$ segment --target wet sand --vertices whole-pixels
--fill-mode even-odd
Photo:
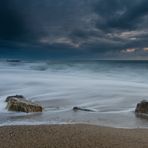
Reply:
[[[10,126],[0,127],[0,147],[3,148],[147,148],[148,146],[148,129],[118,129],[114,128],[102,127],[91,125],[86,125],[80,124],[78,125],[46,125],[24,126]]]

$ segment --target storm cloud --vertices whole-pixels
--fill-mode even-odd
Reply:
[[[76,58],[95,58],[116,59],[133,57],[147,55],[147,50],[143,50],[148,48],[148,0],[76,0],[38,0],[0,0],[0,52],[2,53],[6,50],[15,50],[19,51],[19,48],[24,51],[28,50],[28,54],[33,48],[33,52],[38,51],[47,53],[51,56],[56,57],[70,57],[74,56]]]

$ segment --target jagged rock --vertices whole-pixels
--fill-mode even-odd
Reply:
[[[135,113],[146,114],[148,114],[148,101],[145,100],[141,101],[141,102],[137,104],[135,111]]]
[[[78,110],[91,112],[96,112],[94,110],[90,109],[83,108],[79,107],[75,106],[77,107],[73,107],[74,112],[75,111],[79,111]]]
[[[25,112],[42,112],[43,109],[42,106],[41,106],[30,101],[25,98],[25,97],[21,95],[17,95],[15,96],[10,96],[6,98],[7,106],[6,108],[10,111]]]

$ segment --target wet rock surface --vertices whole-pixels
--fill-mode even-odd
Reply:
[[[135,111],[135,113],[140,114],[147,114],[148,116],[148,101],[144,100],[141,101],[141,102],[137,104]]]
[[[17,95],[13,96],[8,96],[5,101],[7,102],[12,101],[23,101],[28,100],[22,95]]]
[[[75,111],[80,111],[78,110],[82,111],[93,112],[96,112],[94,110],[85,108],[74,106],[76,107],[73,107],[74,112]]]
[[[17,96],[8,96],[6,99],[7,104],[6,108],[10,111],[23,112],[29,113],[30,112],[41,112],[43,111],[43,107],[26,99],[24,96],[20,95],[15,95]]]

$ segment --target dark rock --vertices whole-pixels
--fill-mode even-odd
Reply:
[[[25,100],[23,101],[28,100],[22,95],[16,95],[14,96],[8,96],[5,101],[7,102],[9,101],[16,100],[14,101],[21,100],[21,101]]]
[[[141,102],[137,104],[135,111],[135,113],[139,113],[142,114],[140,113],[147,114],[148,114],[148,101],[144,100],[142,101]]]
[[[77,107],[73,107],[74,112],[75,111],[79,111],[78,110],[91,112],[96,112],[94,110],[90,109],[83,108],[79,107],[75,106]]]
[[[10,111],[25,112],[42,112],[43,109],[42,106],[41,106],[30,101],[25,98],[25,97],[21,95],[17,95],[15,96],[10,96],[6,98],[7,106],[6,108]]]
[[[17,63],[22,61],[18,59],[17,59],[8,59],[7,62],[13,63]]]

